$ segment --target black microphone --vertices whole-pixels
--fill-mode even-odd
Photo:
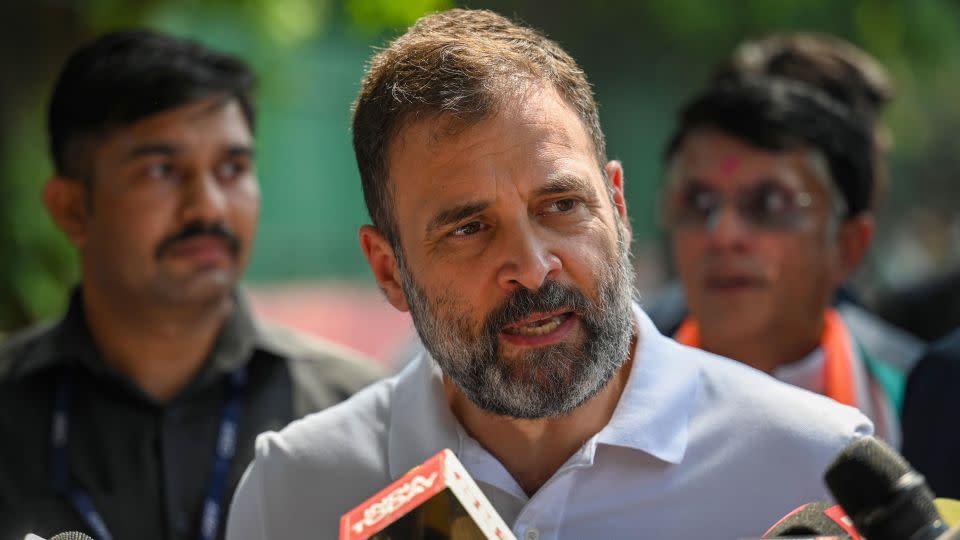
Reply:
[[[761,536],[765,539],[791,537],[835,537],[846,540],[860,540],[860,537],[850,520],[838,505],[831,506],[819,501],[806,504],[796,509],[783,518]]]
[[[909,466],[906,460],[885,444],[872,437],[863,437],[852,443],[840,453],[825,473],[825,481],[834,497],[850,517],[857,529],[870,540],[935,540],[948,530],[934,503],[934,497],[923,476]]]

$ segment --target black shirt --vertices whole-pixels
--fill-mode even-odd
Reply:
[[[379,370],[354,352],[277,327],[254,323],[240,294],[203,367],[185,388],[168,402],[157,402],[131,380],[103,363],[86,324],[80,294],[75,292],[64,320],[51,327],[30,330],[10,337],[0,347],[0,540],[20,539],[29,531],[45,537],[71,530],[92,533],[67,499],[51,486],[49,468],[54,390],[65,369],[73,370],[68,460],[71,485],[81,487],[90,497],[114,539],[198,539],[202,503],[207,490],[225,397],[225,378],[235,370],[245,365],[249,381],[244,389],[236,457],[230,465],[218,536],[223,539],[226,514],[235,487],[253,455],[255,436],[263,431],[280,429],[290,421],[341,401],[379,377]]]
[[[903,456],[924,476],[937,497],[960,499],[960,431],[956,430],[957,420],[960,415],[960,327],[933,345],[911,374],[906,389],[903,412]]]

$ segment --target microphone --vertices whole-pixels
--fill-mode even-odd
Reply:
[[[83,533],[75,531],[69,531],[67,532],[59,533],[49,540],[93,540],[93,538]],[[46,540],[41,537],[34,534],[27,534],[24,538],[24,540]]]
[[[444,449],[341,517],[339,540],[515,540],[517,539],[450,449]]]
[[[872,437],[862,437],[845,448],[828,468],[825,474],[826,484],[837,501],[850,517],[858,530],[871,540],[935,540],[949,530],[935,507],[933,494],[922,475],[910,467],[906,460],[885,444]]]
[[[854,527],[852,522],[839,505],[829,506],[825,503],[817,501],[803,505],[788,514],[768,530],[761,538],[765,539],[795,537],[822,537],[826,536],[848,540],[861,540],[861,537]]]

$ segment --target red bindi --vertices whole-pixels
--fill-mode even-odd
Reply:
[[[720,170],[723,175],[727,175],[731,174],[739,167],[741,160],[738,156],[734,155],[730,155],[725,158],[721,163]]]

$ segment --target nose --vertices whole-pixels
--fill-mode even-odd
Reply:
[[[749,232],[750,228],[733,204],[724,204],[713,211],[706,223],[706,229],[713,244],[718,247],[729,247],[741,245]]]
[[[519,287],[535,290],[539,289],[548,278],[556,277],[562,269],[562,263],[560,259],[552,250],[549,242],[540,236],[532,226],[522,226],[505,235],[503,244],[504,254],[503,261],[497,272],[497,281],[500,287],[507,291],[511,291]]]
[[[226,203],[226,198],[223,188],[214,174],[198,172],[191,175],[189,179],[182,184],[182,219],[184,223],[196,222],[207,223],[216,223],[222,221]]]

